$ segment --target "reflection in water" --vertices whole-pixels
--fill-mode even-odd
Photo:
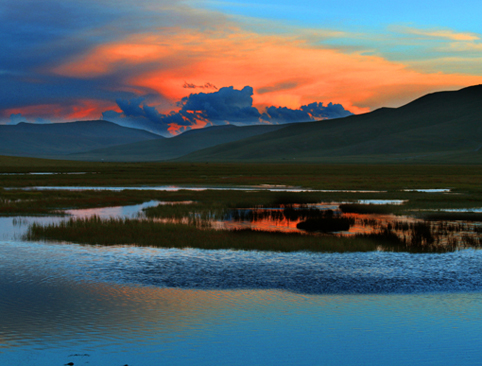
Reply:
[[[190,365],[230,364],[235,365],[259,364],[336,365],[406,365],[411,363],[473,365],[482,357],[480,328],[482,324],[480,309],[482,285],[482,253],[475,251],[440,254],[355,253],[351,254],[266,253],[114,247],[110,248],[0,241],[0,365],[53,366],[72,362],[76,365],[132,365],[155,366],[163,364]]]
[[[439,254],[415,254],[382,252],[331,254],[256,252],[221,250],[215,251],[144,248],[123,246],[111,247],[25,242],[18,240],[31,222],[60,222],[64,217],[1,217],[0,225],[0,365],[42,366],[63,365],[73,361],[75,365],[132,365],[155,366],[162,364],[191,365],[229,364],[234,365],[260,364],[335,365],[378,365],[418,363],[472,365],[482,357],[480,303],[482,299],[482,251],[468,250]],[[378,214],[342,214],[337,204],[319,204],[308,206],[294,205],[287,209],[233,210],[224,220],[214,223],[229,228],[241,225],[267,230],[298,231],[297,224],[310,217],[345,216],[354,220],[346,236],[392,225],[394,231],[404,231],[403,225],[416,225],[418,220]],[[136,217],[142,208],[156,206],[157,201],[131,207],[68,211],[73,216]],[[436,224],[438,229],[457,235],[464,226],[472,223]]]
[[[457,212],[466,213],[464,212],[471,213],[482,213],[482,208],[463,208],[459,209],[441,209],[437,211],[444,212]]]
[[[221,210],[217,212],[189,212],[186,217],[154,219],[160,222],[171,222],[197,225],[201,228],[209,227],[220,230],[255,230],[273,232],[298,233],[316,235],[325,234],[346,235],[374,235],[385,242],[385,247],[381,242],[380,250],[389,250],[432,251],[454,250],[464,248],[482,248],[482,227],[479,223],[459,220],[438,220],[426,221],[406,216],[398,216],[391,214],[357,213],[343,213],[341,207],[345,212],[371,210],[382,204],[399,204],[398,200],[385,200],[374,204],[361,204],[327,203],[282,205],[277,208],[256,208]],[[137,205],[84,209],[66,210],[65,213],[76,218],[88,218],[95,215],[102,219],[111,218],[131,218],[146,219],[143,209],[166,205],[191,205],[193,201],[171,202],[150,201]],[[66,218],[52,217],[0,217],[0,239],[21,239],[26,232],[29,225],[35,222],[44,225],[61,222]]]
[[[104,190],[111,191],[134,190],[176,191],[183,190],[194,191],[217,190],[250,191],[260,191],[283,192],[334,192],[355,193],[384,193],[387,191],[361,190],[321,190],[297,187],[263,185],[255,186],[202,186],[187,186],[170,185],[166,186],[128,186],[120,187],[98,186],[48,186],[4,188],[7,189],[34,190],[70,190],[74,191],[91,190]]]
[[[158,205],[185,204],[191,204],[191,201],[171,202],[158,201],[155,200],[135,205],[81,209],[66,210],[63,212],[74,218],[87,218],[95,215],[101,218],[136,218],[142,216],[142,209],[150,207],[154,207]],[[34,223],[45,225],[59,223],[65,220],[65,217],[47,216],[32,216],[10,217],[0,217],[0,240],[20,240],[26,234],[28,227]]]
[[[246,229],[273,232],[322,233],[329,233],[343,236],[358,235],[366,235],[375,236],[384,240],[387,244],[386,249],[390,249],[394,245],[417,251],[421,250],[438,251],[453,250],[465,248],[480,248],[482,244],[482,227],[479,222],[437,220],[427,221],[407,216],[398,216],[391,214],[343,213],[340,209],[340,205],[332,204],[302,205],[292,205],[281,208],[257,208],[232,210],[221,220],[210,220],[211,227],[218,229],[233,230],[241,230]]]
[[[404,189],[403,191],[413,192],[432,193],[446,193],[451,192],[451,189],[447,188],[448,189]]]
[[[85,209],[81,209],[65,210],[65,213],[75,218],[86,218],[94,216],[94,215],[103,218],[119,217],[128,218],[134,218],[138,217],[142,210],[149,207],[154,207],[160,205],[170,204],[172,202],[164,202],[153,200],[141,204],[124,206],[106,207]]]
[[[26,173],[0,173],[0,175],[15,175],[13,176],[20,175],[79,175],[88,174],[87,172],[28,172]],[[96,172],[90,172],[89,174],[96,174]]]

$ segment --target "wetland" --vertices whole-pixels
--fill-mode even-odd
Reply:
[[[0,361],[5,364],[40,365],[93,365],[226,364],[243,365],[248,363],[347,364],[405,364],[414,359],[430,364],[451,363],[470,365],[480,358],[480,303],[482,291],[482,256],[480,249],[482,214],[482,169],[477,166],[358,166],[178,164],[105,164],[18,160],[16,165],[6,157],[1,165],[0,212],[0,310],[2,315]],[[173,190],[157,190],[159,186],[177,187]]]

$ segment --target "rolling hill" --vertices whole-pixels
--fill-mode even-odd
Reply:
[[[242,127],[227,125],[189,131],[172,138],[164,138],[146,131],[123,127],[106,121],[89,121],[40,125],[22,123],[12,126],[0,126],[0,155],[23,156],[92,161],[165,161],[170,160],[200,162],[274,162],[347,163],[394,163],[398,162],[447,163],[482,163],[482,84],[455,91],[438,92],[426,95],[400,108],[382,108],[369,113],[336,119],[285,125],[258,125]]]
[[[399,108],[382,108],[369,113],[332,120],[294,124],[270,133],[216,146],[184,156],[179,160],[190,161],[252,161],[273,162],[288,161],[325,162],[391,162],[404,161],[439,162],[482,162],[482,84],[457,91],[439,92],[427,95]]]
[[[144,141],[123,145],[93,150],[88,152],[71,155],[68,158],[75,160],[102,161],[161,161],[173,159],[209,147],[275,131],[288,125],[259,125],[240,127],[232,125],[226,125],[224,126],[217,126],[200,129],[191,130],[175,137]]]
[[[0,125],[0,154],[14,156],[47,157],[61,157],[70,154],[104,147],[149,140],[164,139],[160,136],[143,130],[123,127],[107,121],[98,120],[96,121],[83,121],[64,123],[42,124],[20,123],[16,125]]]

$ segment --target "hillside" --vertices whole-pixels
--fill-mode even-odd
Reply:
[[[193,152],[213,146],[275,131],[282,128],[287,127],[287,125],[260,125],[241,127],[237,127],[233,125],[228,125],[224,126],[218,126],[201,129],[191,130],[180,135],[170,138],[165,138],[139,142],[107,148],[98,149],[84,153],[70,155],[68,159],[81,160],[98,161],[102,160],[107,161],[160,161],[174,159]]]
[[[193,161],[280,161],[293,160],[311,162],[379,162],[416,161],[439,162],[482,162],[482,84],[452,92],[440,92],[427,95],[399,108],[383,108],[370,113],[333,120],[294,124],[270,133],[241,140],[207,149],[185,156],[180,160]]]
[[[0,125],[0,155],[42,157],[57,157],[78,152],[86,151],[102,147],[111,146],[149,140],[162,139],[159,135],[153,134],[143,130],[123,127],[107,121],[97,120],[99,121],[84,121],[65,123],[42,124],[20,123],[16,125]]]

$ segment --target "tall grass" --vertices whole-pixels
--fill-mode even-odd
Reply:
[[[199,229],[190,225],[158,223],[151,220],[114,219],[101,219],[97,216],[85,219],[70,219],[57,224],[52,224],[44,226],[36,224],[31,225],[25,238],[27,240],[49,240],[64,241],[82,244],[117,245],[123,244],[169,248],[231,249],[240,250],[279,251],[286,252],[301,251],[324,252],[361,252],[377,250],[381,242],[367,238],[360,238],[304,235],[300,234],[270,233],[249,230],[219,231],[208,229]]]
[[[431,237],[426,227],[419,225],[410,226],[414,239],[409,240],[398,235],[392,227],[385,226],[375,233],[369,234],[359,234],[354,236],[308,235],[293,233],[278,233],[249,230],[219,231],[207,228],[201,229],[187,224],[161,223],[151,220],[121,219],[102,219],[95,216],[90,218],[69,219],[60,223],[43,226],[38,224],[31,225],[25,237],[26,240],[47,240],[64,241],[82,244],[115,245],[132,245],[171,248],[227,249],[242,250],[279,251],[287,252],[298,251],[325,252],[362,252],[379,250],[415,252],[442,252],[455,250],[459,247],[459,242],[443,244]],[[464,242],[466,246],[480,246],[482,241],[469,235]]]

